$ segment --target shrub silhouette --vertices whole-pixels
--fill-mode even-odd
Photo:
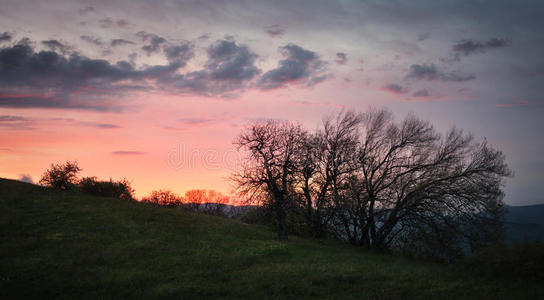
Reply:
[[[182,203],[182,197],[173,192],[169,190],[161,190],[157,191],[152,191],[150,195],[142,198],[142,202],[150,203],[158,205],[173,207],[176,206],[180,206]]]
[[[112,197],[126,200],[130,200],[134,199],[133,195],[134,191],[131,186],[129,181],[126,179],[122,179],[118,181],[113,181],[110,177],[110,181],[100,181],[96,179],[98,178],[94,177],[88,177],[82,178],[79,182],[78,187],[81,192],[97,196]]]
[[[38,183],[55,188],[64,190],[68,190],[72,189],[75,185],[77,181],[77,174],[81,169],[76,161],[72,162],[68,161],[63,164],[51,164],[50,169],[46,170]]]

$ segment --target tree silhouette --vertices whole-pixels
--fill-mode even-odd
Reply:
[[[183,200],[180,196],[176,194],[169,190],[161,190],[157,191],[152,191],[150,195],[149,196],[143,197],[141,201],[158,205],[167,206],[178,206],[182,204]]]
[[[81,169],[76,161],[72,162],[68,161],[63,164],[51,164],[50,169],[46,170],[40,179],[39,183],[44,185],[49,186],[60,189],[67,190],[72,189],[75,185],[77,181],[77,174]]]
[[[502,178],[511,174],[502,153],[491,147],[486,140],[476,142],[472,136],[454,127],[444,134],[439,134],[430,123],[411,115],[397,123],[388,110],[370,110],[365,113],[344,112],[324,120],[322,129],[312,134],[295,124],[287,122],[269,121],[252,125],[241,133],[235,143],[248,154],[242,169],[232,176],[240,194],[250,199],[257,199],[272,208],[277,218],[279,239],[286,239],[285,217],[292,205],[304,207],[308,224],[318,237],[325,229],[355,245],[363,245],[370,248],[383,249],[407,240],[408,236],[427,236],[449,247],[456,240],[467,238],[473,242],[483,234],[470,234],[469,224],[497,224],[502,206]]]
[[[251,200],[257,200],[270,207],[275,212],[277,223],[277,232],[279,240],[287,240],[286,223],[287,211],[293,200],[292,196],[295,183],[297,166],[297,154],[301,151],[305,137],[305,132],[300,125],[270,120],[263,123],[257,123],[241,133],[235,143],[240,149],[247,151],[248,156],[240,172],[233,174],[232,178],[237,185],[239,194],[247,197]]]

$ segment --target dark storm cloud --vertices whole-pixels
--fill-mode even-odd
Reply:
[[[238,44],[234,41],[226,40],[221,40],[209,46],[207,50],[208,58],[203,69],[185,74],[176,74],[172,76],[160,79],[159,83],[163,84],[166,89],[191,92],[209,96],[220,95],[226,97],[232,96],[229,93],[238,91],[246,88],[247,84],[258,75],[261,71],[254,65],[258,55],[249,50],[247,46]]]
[[[404,94],[408,92],[408,90],[400,85],[398,84],[389,84],[387,85],[386,85],[381,88],[383,91],[387,91],[396,94]]]
[[[455,53],[464,55],[465,56],[478,53],[484,53],[490,49],[501,48],[509,45],[512,42],[508,39],[491,38],[486,42],[482,42],[475,40],[464,40],[459,42],[452,47],[452,49]]]
[[[53,51],[57,51],[63,54],[67,54],[73,51],[73,47],[66,45],[56,40],[46,40],[48,41],[43,41],[40,43],[44,45],[47,47],[51,50]]]
[[[426,97],[430,95],[428,91],[426,89],[422,89],[420,90],[419,90],[413,93],[412,96],[417,97]]]
[[[178,62],[185,66],[187,61],[194,57],[194,46],[191,42],[183,41],[179,45],[175,45],[169,46],[164,48],[165,54],[169,62]]]
[[[110,43],[111,46],[114,47],[124,45],[130,44],[134,44],[134,42],[128,40],[122,39],[112,39]]]
[[[12,37],[12,35],[8,32],[2,32],[4,33],[0,33],[0,43],[4,42],[8,42],[11,41]]]
[[[335,62],[340,65],[343,65],[347,63],[347,54],[345,53],[339,52],[335,54],[337,58],[336,58]]]
[[[148,42],[148,44],[143,46],[141,49],[148,55],[159,51],[162,44],[166,43],[167,41],[166,39],[155,34],[144,32],[146,31],[141,31],[136,34],[136,35],[141,38],[143,42]]]
[[[274,38],[274,37],[282,35],[286,32],[285,31],[280,25],[276,24],[275,25],[267,26],[265,28],[266,33],[270,36]]]
[[[406,76],[406,78],[411,79],[423,80],[436,81],[444,81],[459,82],[471,80],[476,79],[475,75],[470,74],[466,74],[458,72],[451,72],[447,73],[439,71],[434,64],[415,64],[411,65],[409,73]]]
[[[104,46],[104,43],[100,38],[86,35],[81,35],[80,37],[82,40],[100,47]]]
[[[304,49],[296,44],[288,44],[288,45],[278,48],[285,58],[278,63],[278,67],[265,73],[260,79],[258,84],[261,89],[271,89],[278,88],[291,83],[303,84],[307,86],[312,86],[324,80],[330,76],[324,73],[326,69],[327,63],[319,58],[319,56],[314,52]]]
[[[146,79],[157,79],[176,71],[181,65],[173,63],[163,66],[150,66],[137,70],[129,62],[120,61],[115,64],[99,59],[92,59],[76,54],[67,57],[53,51],[45,51],[35,52],[28,42],[22,42],[10,47],[0,48],[0,106],[17,108],[32,107],[89,109],[98,110],[108,110],[117,109],[102,98],[120,94],[130,91],[146,89],[145,85],[128,84],[127,81],[137,82]]]

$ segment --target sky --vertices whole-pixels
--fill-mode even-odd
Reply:
[[[38,1],[0,0],[0,177],[36,182],[51,163],[76,160],[82,168],[82,176],[130,180],[139,198],[157,189],[168,189],[181,194],[190,189],[213,189],[227,194],[233,189],[227,178],[242,158],[232,142],[243,127],[254,121],[272,119],[298,121],[311,130],[318,128],[324,116],[343,110],[364,111],[371,107],[390,109],[399,120],[410,113],[430,121],[441,133],[453,126],[464,129],[503,152],[515,177],[505,179],[505,203],[512,205],[543,204],[544,186],[544,97],[544,1],[413,0],[409,1],[378,0],[372,1],[142,1]]]

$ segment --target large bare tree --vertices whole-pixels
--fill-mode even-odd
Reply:
[[[300,153],[306,133],[299,125],[280,121],[271,120],[261,123],[256,123],[249,127],[240,134],[234,143],[248,154],[247,158],[240,171],[234,174],[232,178],[236,185],[240,194],[251,200],[259,201],[272,209],[276,217],[278,238],[285,241],[288,237],[286,230],[286,220],[288,208],[293,205],[293,189],[297,164],[297,153]]]
[[[485,218],[492,209],[502,204],[501,182],[503,177],[510,175],[503,154],[489,146],[486,141],[476,142],[472,136],[452,127],[445,135],[438,134],[431,124],[412,115],[407,116],[402,122],[396,124],[391,113],[385,110],[371,110],[365,114],[358,149],[357,171],[352,174],[352,179],[341,202],[337,204],[339,213],[334,220],[342,225],[333,227],[353,243],[374,248],[386,248],[398,237],[418,226],[425,224],[430,228],[437,229],[439,233],[443,233],[445,228],[451,231],[461,230],[462,223],[480,217]]]
[[[478,142],[469,134],[453,127],[445,134],[438,133],[430,123],[410,115],[400,122],[396,122],[388,110],[370,110],[365,113],[343,112],[325,119],[322,129],[310,134],[299,125],[286,122],[270,121],[252,125],[240,134],[235,143],[249,154],[244,166],[233,178],[240,193],[252,199],[260,199],[274,210],[277,218],[279,239],[286,239],[285,221],[288,210],[294,204],[305,208],[307,224],[317,237],[327,230],[353,244],[379,249],[387,248],[422,233],[435,233],[435,240],[446,246],[459,237],[482,238],[482,233],[468,230],[469,224],[496,224],[502,203],[502,178],[511,175],[502,153],[491,147],[485,140]]]
[[[307,134],[297,160],[297,171],[296,190],[303,200],[301,204],[305,207],[307,224],[314,236],[319,237],[323,235],[332,216],[333,205],[339,196],[339,191],[355,168],[358,135],[358,129],[362,120],[362,115],[351,112],[342,112],[335,116],[326,117],[323,121],[323,128],[313,134]]]

